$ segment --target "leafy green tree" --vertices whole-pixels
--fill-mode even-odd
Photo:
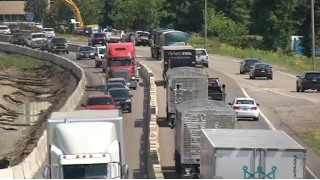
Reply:
[[[48,2],[47,0],[26,0],[25,3],[24,11],[27,12],[33,12],[35,14],[35,18],[34,21],[42,22],[41,21],[45,18],[47,14]]]

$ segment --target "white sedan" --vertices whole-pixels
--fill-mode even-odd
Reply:
[[[235,100],[231,103],[229,103],[235,111],[236,112],[237,120],[239,119],[246,118],[252,118],[257,121],[259,120],[260,113],[259,104],[255,102],[255,100],[251,98],[241,97],[239,98],[235,98]]]

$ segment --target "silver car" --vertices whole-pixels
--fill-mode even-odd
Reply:
[[[206,50],[207,49],[200,48],[196,48],[196,60],[197,64],[202,66],[202,65],[207,68],[209,67],[209,56]]]

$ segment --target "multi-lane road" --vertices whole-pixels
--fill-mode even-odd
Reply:
[[[210,55],[210,66],[207,70],[210,77],[219,77],[220,81],[226,85],[227,101],[230,102],[237,97],[252,97],[261,105],[260,108],[262,112],[261,117],[259,121],[240,121],[236,123],[236,128],[247,129],[274,129],[283,130],[288,133],[291,137],[303,145],[308,150],[307,161],[308,170],[307,177],[309,178],[320,177],[320,159],[311,148],[300,140],[297,136],[297,132],[304,129],[302,127],[306,124],[310,126],[311,120],[309,122],[304,119],[304,115],[317,114],[317,112],[312,112],[312,107],[320,103],[320,93],[299,93],[295,92],[295,76],[275,70],[273,80],[250,80],[247,75],[239,75],[239,59],[228,57]],[[124,115],[125,131],[126,158],[130,168],[130,178],[147,178],[147,155],[145,150],[146,134],[146,128],[147,123],[144,114],[144,91],[143,84],[136,91],[132,91],[133,96],[133,113]],[[165,107],[166,101],[164,88],[157,85],[158,107],[158,123],[160,127],[160,151],[161,165],[164,172],[165,178],[177,178],[174,168],[173,151],[174,153],[174,143],[173,130],[167,127],[165,119]],[[90,87],[105,84],[104,75],[99,68],[94,68],[94,62],[91,60],[75,60],[75,54],[71,53],[64,56],[76,62],[85,69]],[[150,50],[146,47],[136,47],[137,54],[140,58],[140,61],[147,65],[154,73],[156,80],[162,80],[162,75],[160,61],[155,61],[150,58]],[[94,91],[87,91],[86,96],[95,93],[102,93]],[[84,42],[71,42],[75,44],[87,45]],[[41,178],[40,173],[34,178]],[[304,106],[309,108],[302,110]],[[301,111],[302,113],[296,113]]]
[[[147,121],[145,121],[145,109],[144,105],[148,103],[145,102],[144,96],[147,92],[145,91],[142,79],[140,79],[139,87],[135,90],[131,90],[130,94],[134,95],[133,96],[132,105],[133,109],[132,113],[125,113],[123,119],[124,123],[125,143],[125,153],[126,161],[129,165],[130,169],[129,177],[136,179],[143,179],[147,178],[147,157],[146,144],[148,139],[146,135],[147,133]],[[76,60],[75,52],[71,52],[68,54],[60,54],[63,56],[75,62],[81,66],[85,71],[88,83],[87,91],[86,92],[83,101],[89,96],[92,95],[103,94],[99,88],[99,86],[106,84],[105,79],[105,73],[102,73],[102,68],[95,68],[94,60]],[[34,178],[35,179],[42,179],[41,168]],[[46,161],[45,164],[49,164]]]

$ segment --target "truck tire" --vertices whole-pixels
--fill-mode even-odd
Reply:
[[[105,73],[106,73],[106,69],[102,69],[102,72]]]
[[[134,90],[135,90],[138,88],[136,87],[131,88]]]
[[[175,149],[174,157],[175,163],[175,167],[176,173],[180,175],[181,171],[181,160],[179,152],[176,150]]]
[[[128,113],[131,113],[132,111],[132,105],[129,110],[128,108]]]

